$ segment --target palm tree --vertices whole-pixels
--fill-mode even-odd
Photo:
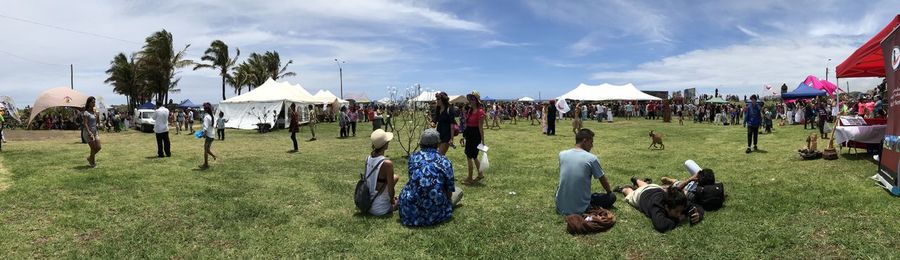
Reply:
[[[142,78],[141,71],[138,66],[137,55],[133,53],[129,58],[124,53],[118,53],[110,63],[110,68],[106,72],[109,76],[104,82],[113,86],[113,92],[126,96],[129,111],[137,104],[144,102],[149,101],[149,95]]]
[[[250,67],[246,69],[253,75],[250,78],[251,86],[257,87],[261,85],[269,78],[276,80],[280,78],[291,76],[296,76],[296,73],[287,71],[287,67],[294,62],[290,59],[283,67],[281,63],[280,55],[274,51],[268,51],[263,54],[253,53],[249,56],[248,60],[241,64],[243,66],[245,65]]]
[[[274,81],[283,77],[296,76],[296,73],[292,72],[286,72],[289,65],[293,63],[292,59],[287,62],[282,68],[280,57],[278,53],[274,51],[267,51],[264,55],[264,62],[266,71]]]
[[[193,68],[196,70],[203,68],[218,69],[219,73],[222,78],[222,100],[226,99],[225,92],[225,87],[227,79],[230,76],[229,71],[235,64],[240,54],[240,50],[236,48],[236,54],[234,58],[230,58],[229,55],[228,45],[220,40],[216,40],[211,43],[209,48],[205,51],[204,56],[201,57],[201,60],[210,62],[210,64],[205,64],[199,63]]]
[[[253,78],[251,67],[246,62],[232,68],[232,73],[227,79],[227,83],[233,87],[237,95],[240,95],[244,86],[249,86]]]
[[[190,60],[184,59],[185,52],[190,45],[189,43],[181,51],[177,52],[173,49],[172,42],[173,38],[171,33],[164,30],[157,32],[146,38],[146,42],[139,56],[139,66],[145,76],[150,87],[155,90],[157,104],[163,104],[168,98],[169,91],[177,91],[176,87],[181,77],[176,77],[177,69],[186,67],[194,63]]]

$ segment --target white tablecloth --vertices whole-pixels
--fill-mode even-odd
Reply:
[[[881,143],[884,138],[886,127],[886,125],[872,125],[870,126],[840,126],[836,127],[834,135],[835,141],[840,144],[849,141],[854,141],[862,143]]]

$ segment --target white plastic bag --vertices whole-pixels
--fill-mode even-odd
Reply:
[[[489,168],[490,164],[487,153],[482,153],[482,156],[480,162],[480,166],[479,171],[483,173],[484,172],[486,172]]]

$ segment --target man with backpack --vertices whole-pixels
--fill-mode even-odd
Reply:
[[[714,171],[708,168],[702,169],[692,160],[685,161],[685,168],[692,174],[687,180],[681,181],[671,178],[665,177],[661,178],[661,183],[663,187],[675,187],[685,193],[689,202],[694,203],[702,207],[706,210],[714,211],[719,209],[723,206],[725,197],[724,185],[720,182],[716,182]]]

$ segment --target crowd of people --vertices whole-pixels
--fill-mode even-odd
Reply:
[[[370,203],[361,211],[376,216],[384,216],[398,211],[401,224],[408,226],[427,226],[439,224],[452,218],[454,208],[462,199],[462,189],[457,187],[453,164],[446,155],[456,146],[455,138],[460,134],[459,144],[463,147],[467,165],[467,176],[461,183],[467,185],[479,184],[485,177],[478,155],[485,150],[485,129],[499,129],[503,123],[517,124],[520,118],[531,122],[532,127],[538,120],[545,135],[556,135],[556,122],[565,117],[572,118],[575,147],[559,153],[559,185],[555,195],[556,213],[563,215],[580,215],[595,209],[611,209],[617,199],[616,193],[621,193],[624,201],[645,215],[657,231],[666,232],[683,223],[697,224],[702,221],[705,211],[718,209],[724,201],[724,192],[720,182],[715,184],[712,169],[696,169],[684,182],[664,176],[657,185],[650,178],[640,179],[632,176],[630,184],[612,187],[598,157],[592,153],[594,133],[582,124],[587,120],[612,122],[614,116],[643,117],[648,120],[657,120],[667,115],[678,117],[680,122],[686,117],[697,123],[705,122],[724,125],[743,126],[747,128],[747,154],[756,150],[760,127],[771,133],[772,120],[781,119],[781,125],[803,123],[805,128],[824,130],[826,123],[839,113],[854,114],[867,117],[884,116],[884,107],[879,97],[854,101],[842,100],[836,103],[826,98],[769,104],[759,101],[756,95],[750,96],[747,103],[711,104],[672,103],[667,106],[658,102],[618,102],[574,103],[568,112],[560,113],[559,106],[554,99],[544,103],[502,102],[484,104],[477,91],[467,95],[465,104],[451,104],[447,93],[439,92],[427,115],[431,125],[421,134],[418,151],[412,153],[408,161],[409,181],[398,191],[399,178],[394,171],[396,165],[384,155],[394,137],[392,120],[402,108],[375,105],[359,106],[355,104],[341,107],[338,114],[325,113],[329,106],[306,106],[306,123],[301,125],[302,111],[293,103],[288,110],[288,127],[295,152],[299,150],[296,135],[303,126],[310,127],[311,141],[316,141],[315,129],[318,122],[339,122],[341,138],[355,136],[359,123],[372,122],[371,148],[361,180],[366,185]],[[96,156],[101,150],[100,133],[105,123],[110,130],[127,118],[114,113],[102,115],[95,112],[95,99],[91,97],[73,120],[81,125],[82,137],[91,149],[86,159],[90,167],[96,167]],[[171,145],[168,134],[171,124],[176,127],[177,135],[182,130],[193,133],[194,110],[190,109],[178,110],[173,114],[164,106],[158,106],[154,114],[158,158],[171,157]],[[224,113],[215,114],[209,102],[202,105],[201,127],[195,137],[204,139],[203,169],[209,168],[209,158],[217,160],[212,148],[213,140],[225,140]],[[598,179],[605,193],[593,193],[591,187],[592,179]]]

